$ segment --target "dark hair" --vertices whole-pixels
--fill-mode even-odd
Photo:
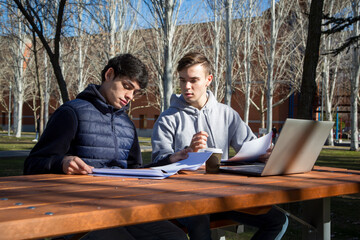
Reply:
[[[212,70],[211,64],[209,60],[206,57],[206,56],[198,52],[189,52],[180,59],[178,63],[177,70],[178,72],[186,68],[188,68],[192,66],[197,64],[201,64],[207,72],[207,74],[211,74]]]
[[[141,89],[147,88],[146,87],[148,83],[148,73],[146,67],[143,62],[134,56],[130,54],[120,54],[110,59],[107,64],[104,68],[101,73],[102,81],[103,83],[105,80],[105,74],[109,68],[113,68],[114,70],[115,77],[125,77],[123,76],[130,78],[131,81],[136,81],[138,82]]]

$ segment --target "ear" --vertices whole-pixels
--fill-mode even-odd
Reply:
[[[112,80],[113,80],[114,76],[114,69],[110,67],[106,72],[105,75],[105,81]]]
[[[213,76],[214,75],[210,74],[206,77],[207,82],[206,85],[206,87],[210,86],[211,82],[212,82]]]

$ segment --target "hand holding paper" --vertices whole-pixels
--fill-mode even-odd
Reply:
[[[261,155],[267,154],[268,148],[269,150],[271,146],[272,136],[272,131],[264,136],[244,143],[242,147],[236,155],[228,160],[229,162],[232,161],[254,161],[258,160]]]

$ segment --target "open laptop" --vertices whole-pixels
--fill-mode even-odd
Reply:
[[[259,163],[247,165],[242,165],[220,166],[220,171],[247,175],[264,176],[278,175],[302,173],[311,171],[329,134],[334,123],[329,121],[318,121],[294,119],[287,119],[282,129],[277,141],[269,158],[266,163]]]

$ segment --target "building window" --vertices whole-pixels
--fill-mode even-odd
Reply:
[[[2,112],[2,125],[5,125],[6,123],[6,113],[4,112]]]
[[[140,122],[139,127],[140,129],[144,129],[148,126],[147,125],[146,115],[140,115]]]

